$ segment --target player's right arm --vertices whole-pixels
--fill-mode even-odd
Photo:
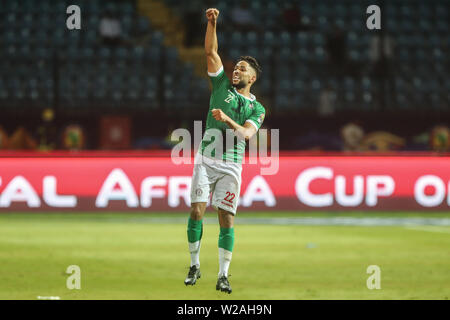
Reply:
[[[217,19],[220,11],[214,8],[206,9],[206,16],[208,21],[205,38],[205,50],[207,62],[207,68],[209,76],[216,75],[223,67],[223,65],[219,55],[218,54],[218,44],[216,31]]]

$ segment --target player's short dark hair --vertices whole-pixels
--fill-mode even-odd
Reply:
[[[260,76],[262,72],[262,69],[258,62],[254,57],[250,56],[240,56],[237,62],[241,61],[245,61],[255,70],[257,79],[259,79]]]

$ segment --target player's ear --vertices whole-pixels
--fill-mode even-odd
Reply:
[[[255,70],[254,71],[252,67],[251,72],[251,77],[250,79],[252,85],[256,80],[257,78]]]

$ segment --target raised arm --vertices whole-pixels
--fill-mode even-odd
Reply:
[[[216,30],[217,19],[220,11],[214,8],[206,9],[206,16],[208,20],[207,28],[205,38],[205,50],[207,61],[207,67],[208,73],[215,74],[222,66],[222,62],[218,53],[218,44]]]

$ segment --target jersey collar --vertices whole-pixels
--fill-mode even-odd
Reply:
[[[248,100],[252,101],[256,100],[256,97],[252,94],[250,92],[250,98],[247,97],[241,94],[237,91],[235,87],[233,87],[233,88],[235,92],[236,93],[241,96]]]

